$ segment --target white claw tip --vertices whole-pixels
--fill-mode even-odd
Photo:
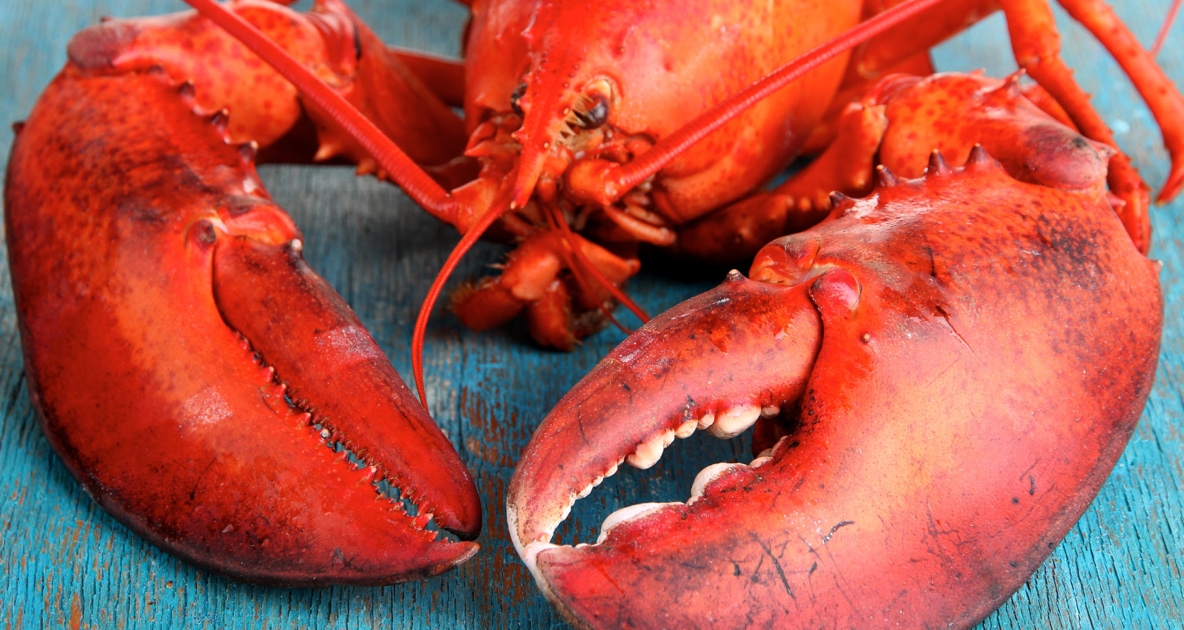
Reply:
[[[546,582],[538,572],[537,565],[537,556],[542,552],[549,549],[557,548],[558,545],[546,542],[534,542],[526,545],[521,554],[524,563],[535,579],[537,584],[545,590],[549,590],[546,586]]]

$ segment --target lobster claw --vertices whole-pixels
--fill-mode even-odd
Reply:
[[[195,114],[177,86],[159,70],[95,77],[68,65],[42,97],[15,142],[5,192],[5,224],[29,387],[46,435],[66,466],[103,508],[149,541],[201,567],[250,581],[293,586],[390,583],[439,573],[476,554],[476,543],[441,539],[430,521],[466,540],[475,538],[481,526],[480,498],[457,452],[414,397],[345,302],[300,257],[302,237],[286,213],[272,202],[254,171],[254,146],[227,144],[223,118]]]
[[[866,200],[841,199],[830,219],[811,230],[772,242],[757,256],[749,281],[735,272],[722,286],[673,308],[627,339],[564,398],[539,428],[518,466],[508,494],[509,531],[544,594],[565,616],[582,626],[677,627],[966,626],[988,614],[1025,581],[1089,505],[1131,435],[1152,384],[1163,318],[1157,265],[1140,256],[1102,194],[1072,193],[1016,182],[978,148],[965,168],[951,169],[937,159],[922,179],[897,181],[888,175]],[[754,451],[768,450],[748,464],[716,464],[701,471],[686,503],[637,505],[608,516],[596,545],[560,546],[548,542],[572,504],[624,461],[648,466],[675,437],[722,422],[727,436],[755,421]]]

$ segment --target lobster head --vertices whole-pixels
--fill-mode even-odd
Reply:
[[[937,156],[922,179],[897,181],[888,173],[868,200],[839,199],[829,220],[808,231],[776,240],[760,252],[747,279],[734,271],[721,286],[667,311],[626,340],[565,397],[541,425],[518,466],[508,496],[508,516],[515,545],[548,598],[568,617],[588,626],[801,625],[969,624],[994,609],[1026,580],[1089,505],[1131,434],[1152,384],[1163,317],[1156,265],[1139,255],[1103,196],[1062,191],[1017,182],[978,148],[964,169],[950,169]],[[752,462],[709,465],[695,479],[688,502],[626,507],[606,519],[597,545],[557,546],[548,541],[573,504],[624,462],[646,468],[675,439],[707,427],[718,435],[735,435],[755,424]]]
[[[485,159],[486,181],[474,185],[493,188],[494,175],[513,174],[514,207],[523,208],[531,198],[549,204],[564,196],[578,205],[611,205],[630,190],[594,190],[611,186],[600,167],[628,162],[705,111],[774,68],[858,20],[858,3],[848,3],[809,25],[793,23],[794,3],[754,7],[704,0],[659,12],[646,5],[609,6],[524,0],[507,2],[475,2],[466,48],[468,67],[465,111],[472,128],[467,155]],[[629,203],[677,223],[734,199],[780,169],[801,144],[810,125],[820,117],[837,84],[844,57],[827,73],[817,73],[761,104],[677,159],[664,172],[664,183],[654,192],[643,186]],[[664,244],[659,234],[650,232],[649,239]],[[588,192],[572,197],[573,187]],[[663,222],[655,217],[643,218],[657,225]]]

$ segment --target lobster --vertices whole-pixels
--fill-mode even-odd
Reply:
[[[603,216],[592,211],[583,216],[568,216],[572,209],[561,204],[549,205],[548,195],[574,190],[586,191],[597,188],[587,183],[601,181],[602,176],[588,171],[627,162],[637,154],[648,151],[651,143],[644,138],[632,138],[624,146],[606,147],[597,156],[597,160],[577,164],[584,169],[572,169],[561,177],[553,171],[553,155],[530,155],[508,167],[505,157],[506,144],[498,144],[514,134],[515,126],[528,117],[529,111],[542,111],[539,94],[546,92],[544,87],[515,94],[518,77],[513,75],[511,83],[504,83],[506,72],[488,75],[491,87],[484,93],[505,96],[498,106],[506,109],[491,114],[483,111],[468,116],[470,128],[470,153],[479,158],[488,158],[481,166],[484,174],[472,183],[454,189],[446,203],[423,203],[429,210],[455,224],[468,236],[476,234],[481,223],[491,218],[501,218],[500,230],[512,237],[523,239],[527,246],[522,257],[530,260],[512,259],[507,270],[530,269],[523,262],[537,261],[533,254],[538,253],[543,260],[541,281],[532,284],[544,298],[523,300],[515,294],[520,285],[506,286],[501,280],[484,283],[458,297],[453,307],[466,317],[473,313],[483,315],[494,312],[493,320],[500,321],[525,309],[532,320],[544,325],[531,327],[537,337],[559,339],[551,345],[570,345],[579,329],[568,312],[568,294],[575,293],[586,313],[600,313],[606,298],[603,294],[637,271],[632,249],[641,236],[658,245],[669,240],[668,219],[658,220],[644,209],[652,204],[666,203],[646,198],[645,183],[640,196],[631,197],[618,208],[616,202],[603,203],[599,198],[588,206],[602,206]],[[311,125],[303,123],[305,127],[312,126],[317,131],[320,150],[296,152],[305,156],[312,154],[324,158],[340,155],[355,161],[366,162],[366,158],[352,139],[333,136],[334,124],[321,115],[321,105],[304,102],[303,107],[313,120]],[[335,34],[334,28],[356,28],[356,47],[349,46],[349,36],[330,37],[336,46],[335,62],[346,65],[352,51],[357,59],[369,59],[376,49],[368,48],[364,29],[348,17],[336,22],[327,19],[315,22],[314,29],[322,36]],[[605,124],[594,124],[601,115],[595,113],[601,109],[594,94],[565,113],[563,131],[571,130],[569,117],[573,117],[589,129],[616,129],[615,121],[622,110],[627,111],[627,103],[605,98],[607,112]],[[776,166],[765,166],[763,170],[777,170],[801,145],[805,131],[812,126],[801,124],[789,145],[789,149],[783,147],[759,152],[762,161],[777,162]],[[474,43],[482,37],[491,37],[485,44],[487,52],[497,38],[490,35],[491,31],[481,26],[481,20],[494,14],[480,11],[477,5],[469,52],[476,59],[493,58],[493,54],[487,55],[474,54],[482,48]],[[364,164],[365,169],[375,169],[407,186],[412,197],[423,198],[405,178],[400,167],[391,168],[376,159],[374,164]],[[151,74],[156,66],[163,66],[163,72],[155,71],[158,80],[168,83],[177,79],[169,79],[170,67],[159,58],[149,55],[138,62],[144,63],[143,73]],[[810,102],[801,108],[816,121],[824,116],[823,110],[830,105],[829,99],[816,99],[815,91],[806,91]],[[1137,214],[1139,208],[1145,208],[1145,201],[1138,202],[1138,185],[1131,185],[1135,192],[1128,191],[1132,201],[1125,207],[1135,212],[1135,224],[1142,224],[1145,219]],[[610,245],[603,247],[574,232],[567,232],[569,220],[582,228],[584,235],[594,235]],[[398,90],[398,98],[407,97],[406,92],[413,92],[417,106],[432,100],[419,89]],[[259,155],[271,157],[272,152],[280,153],[287,159],[287,147],[277,148],[260,143]],[[441,165],[443,169],[434,175],[444,182],[454,181],[452,165]],[[512,206],[521,213],[501,215],[486,208],[498,210],[500,206]],[[542,86],[556,75],[535,74],[532,79]],[[649,185],[649,190],[671,190],[672,182],[663,180],[660,186]],[[198,95],[202,93],[196,86],[188,89],[182,82],[178,91]],[[507,33],[512,33],[526,22],[520,21],[509,24]],[[293,139],[287,130],[280,134],[284,145]],[[352,442],[345,447],[357,454],[360,442]],[[832,80],[830,89],[819,89],[816,93],[833,92],[838,82]],[[376,99],[359,96],[359,101],[373,105]],[[590,282],[587,278],[578,278],[583,273],[601,277]],[[488,77],[485,73],[472,70],[469,77]],[[483,93],[470,85],[467,94],[473,95]],[[110,60],[108,56],[90,51],[90,56]],[[218,105],[198,107],[215,113]],[[96,38],[104,46],[108,46],[112,39]],[[719,89],[720,94],[734,91],[734,86]],[[224,123],[227,117],[214,115],[218,124]],[[339,5],[327,2],[320,5],[322,12],[326,7]],[[548,141],[544,139],[535,144],[545,149]],[[565,276],[559,271],[565,264],[570,274]],[[512,183],[507,186],[499,184],[503,177]],[[259,354],[270,363],[267,350]],[[692,217],[679,217],[678,222],[688,222]],[[776,161],[762,156],[779,154]],[[291,242],[291,231],[285,233],[286,242]],[[237,112],[240,105],[229,107],[231,112]],[[232,122],[238,118],[236,113],[227,118]],[[761,179],[745,172],[745,178]],[[787,118],[783,117],[776,123],[782,126]],[[100,53],[109,50],[96,45]],[[436,87],[441,96],[447,90]],[[767,116],[766,120],[777,120],[775,116]],[[645,220],[638,223],[637,216],[642,216]],[[339,428],[329,430],[330,437]],[[394,60],[388,60],[387,65],[395,65]],[[395,400],[405,400],[400,393]],[[405,146],[416,146],[413,140]],[[367,111],[372,117],[381,115]],[[259,343],[251,336],[251,344]],[[284,370],[277,370],[283,379]],[[795,116],[793,125],[800,124]],[[679,172],[673,166],[669,172]],[[463,160],[459,170],[464,171]],[[440,510],[433,504],[431,510]],[[346,16],[343,8],[339,15]],[[726,195],[740,194],[729,191]],[[252,153],[249,148],[241,152]],[[646,221],[656,221],[647,226]],[[623,230],[628,236],[620,236]],[[30,316],[22,315],[22,321]]]

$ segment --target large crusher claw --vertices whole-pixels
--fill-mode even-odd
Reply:
[[[519,552],[550,601],[572,622],[583,627],[965,627],[992,611],[1029,577],[1089,505],[1123,449],[1140,415],[1154,376],[1163,319],[1157,264],[1140,256],[1102,192],[1066,192],[1015,181],[978,148],[965,168],[951,169],[936,156],[924,178],[900,181],[882,171],[880,187],[866,200],[839,199],[832,217],[812,230],[777,240],[761,250],[747,279],[735,271],[722,286],[673,308],[627,339],[564,398],[539,428],[518,466],[508,495],[510,531]],[[754,424],[753,462],[707,466],[695,481],[688,502],[627,507],[608,517],[596,545],[558,546],[549,541],[574,502],[622,463],[651,465],[672,440],[708,426],[727,436]]]
[[[103,508],[149,541],[199,566],[246,580],[282,585],[385,584],[439,573],[476,554],[476,543],[441,538],[431,522],[465,540],[475,538],[482,524],[478,494],[457,452],[414,397],[341,297],[307,267],[300,256],[302,237],[289,217],[271,201],[254,170],[254,144],[227,144],[224,113],[206,117],[193,111],[190,85],[178,85],[160,69],[96,76],[69,65],[47,90],[18,134],[9,167],[5,197],[6,233],[30,393],[48,439],[67,467]]]

